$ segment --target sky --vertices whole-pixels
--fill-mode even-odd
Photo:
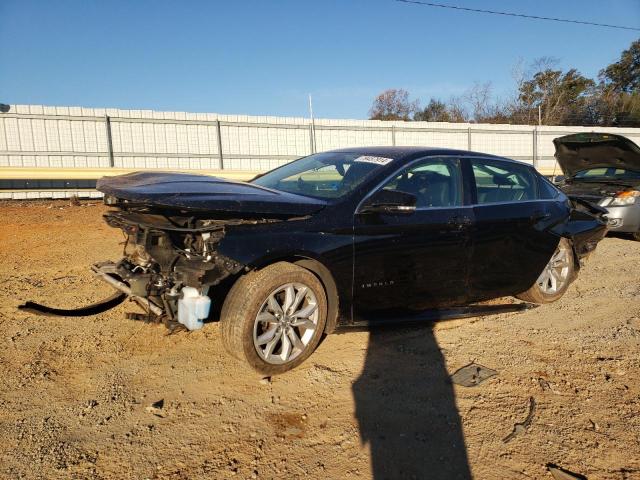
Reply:
[[[375,95],[388,88],[405,88],[424,105],[431,97],[444,99],[461,94],[476,82],[491,82],[495,94],[505,98],[513,89],[513,66],[542,57],[555,57],[562,68],[575,68],[592,78],[640,36],[639,32],[474,13],[400,3],[393,0],[245,0],[207,1],[185,0],[0,0],[0,103],[60,105],[257,115],[308,116],[308,94],[312,95],[316,118],[366,118]],[[532,2],[505,0],[440,0],[452,5],[640,27],[640,0],[539,0]]]

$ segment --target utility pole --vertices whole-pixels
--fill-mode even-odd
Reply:
[[[538,108],[538,114],[539,126],[543,125],[542,124],[541,109],[541,105],[539,105]]]
[[[310,93],[308,94],[309,108],[310,119],[311,137],[311,153],[315,153],[316,149],[316,142],[315,125],[313,112],[312,97]]]
[[[109,167],[114,167],[114,157],[112,141],[112,136],[110,119],[109,115],[105,114],[104,117],[105,129],[107,146],[109,162]]]

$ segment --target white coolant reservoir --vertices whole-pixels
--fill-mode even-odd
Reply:
[[[189,330],[196,330],[203,327],[203,320],[207,318],[209,314],[211,302],[210,298],[205,295],[201,295],[197,289],[192,287],[184,287],[182,290],[182,297],[178,301],[178,321],[182,324]]]

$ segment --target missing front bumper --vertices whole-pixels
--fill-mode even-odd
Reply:
[[[160,317],[165,313],[165,308],[159,305],[154,301],[147,297],[142,297],[132,290],[131,286],[122,281],[124,276],[123,269],[113,262],[103,262],[92,265],[91,269],[96,277],[110,285],[121,292],[139,305],[146,311]]]

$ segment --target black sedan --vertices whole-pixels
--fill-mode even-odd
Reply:
[[[315,350],[323,335],[340,326],[371,324],[383,320],[414,318],[425,312],[439,312],[498,297],[515,296],[529,302],[544,303],[560,299],[575,276],[582,257],[591,252],[607,231],[596,210],[576,205],[528,164],[490,155],[456,150],[415,147],[375,147],[343,149],[311,155],[266,173],[247,183],[191,174],[143,172],[101,179],[97,186],[113,209],[104,216],[110,225],[122,229],[127,237],[124,259],[94,265],[93,271],[146,309],[145,317],[192,329],[200,328],[205,320],[219,318],[222,337],[228,351],[263,374],[278,374],[299,365]]]

